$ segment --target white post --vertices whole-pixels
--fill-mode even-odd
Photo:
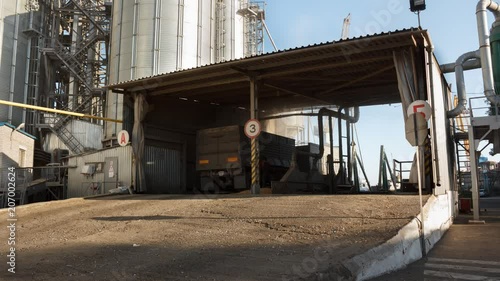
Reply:
[[[472,193],[473,215],[473,221],[469,222],[479,222],[479,204],[478,183],[477,166],[476,147],[476,143],[474,138],[473,127],[474,126],[470,125],[468,127],[469,142],[470,164],[472,188]]]
[[[421,153],[420,152],[420,146],[417,146],[416,152],[417,172],[418,181],[419,199],[420,204],[421,224],[421,239],[422,257],[426,256],[426,249],[424,221],[425,220],[424,215],[423,205],[422,188],[422,171],[421,166],[420,166],[422,162],[420,158]],[[417,140],[418,138],[417,133],[416,136]]]

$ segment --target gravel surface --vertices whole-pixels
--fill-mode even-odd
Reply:
[[[182,196],[164,195],[119,195],[87,199],[74,199],[21,206],[16,209],[16,274],[8,273],[6,268],[7,256],[3,254],[2,270],[0,280],[110,280],[280,280],[307,279],[316,272],[333,269],[339,261],[361,253],[389,239],[419,211],[418,196],[409,195],[401,196],[392,195],[284,196],[263,195],[259,197],[241,195],[186,195]],[[7,234],[3,234],[5,242],[0,242],[1,253],[8,253]],[[7,210],[0,210],[0,218],[5,217],[3,224],[7,225]]]

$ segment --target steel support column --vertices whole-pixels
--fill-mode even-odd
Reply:
[[[338,130],[339,150],[339,168],[337,176],[341,176],[340,181],[341,184],[345,184],[345,178],[344,167],[343,162],[344,164],[343,151],[343,147],[342,128],[342,123],[341,114],[342,108],[339,108],[338,111],[339,115],[338,116]]]
[[[473,131],[474,129],[472,125],[469,125],[468,128],[469,142],[470,164],[472,188],[472,193],[473,215],[473,222],[479,222],[479,209],[478,178],[477,163],[476,148],[476,144]]]
[[[260,194],[260,184],[259,161],[260,157],[259,156],[259,143],[258,138],[253,138],[251,141],[251,194]],[[258,87],[257,82],[255,76],[250,76],[250,119],[258,119]]]
[[[329,144],[330,152],[330,161],[328,161],[328,174],[330,178],[330,180],[329,193],[332,194],[334,190],[334,178],[335,180],[334,163],[335,159],[334,155],[334,151],[333,138],[334,140],[333,133],[333,119],[330,115],[328,118],[329,124],[329,138],[330,146]]]
[[[348,121],[346,119],[346,138],[347,158],[347,181],[350,186],[353,182],[353,172],[352,174],[353,167],[351,151],[351,130],[352,124]],[[350,112],[350,108],[345,108],[345,112],[347,116]]]

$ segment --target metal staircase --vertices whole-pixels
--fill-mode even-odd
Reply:
[[[61,32],[45,31],[43,37],[44,45],[40,51],[51,60],[59,75],[56,87],[61,93],[48,102],[49,106],[54,106],[61,110],[92,115],[102,115],[104,87],[107,82],[106,74],[110,24],[110,9],[100,0],[89,1],[75,0],[64,0],[59,7],[52,6],[47,2],[47,7],[52,9],[46,25],[53,30],[64,30]],[[46,116],[41,127],[50,129],[75,154],[83,153],[85,148],[66,126],[73,117],[56,115],[57,116]]]

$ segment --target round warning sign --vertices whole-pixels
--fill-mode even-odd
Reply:
[[[420,113],[425,119],[425,120],[429,120],[431,116],[432,112],[432,110],[430,106],[426,101],[421,100],[417,100],[413,102],[412,102],[407,109],[407,115],[409,116],[412,114],[416,113]]]
[[[123,130],[118,133],[117,140],[120,146],[126,146],[129,142],[129,135],[127,131],[125,130]]]
[[[248,138],[253,139],[259,136],[261,132],[261,126],[260,122],[256,119],[251,119],[247,121],[244,128],[245,133]]]
[[[409,115],[405,123],[406,140],[413,146],[419,146],[424,144],[426,138],[428,133],[427,126],[427,121],[422,114],[414,113]]]

